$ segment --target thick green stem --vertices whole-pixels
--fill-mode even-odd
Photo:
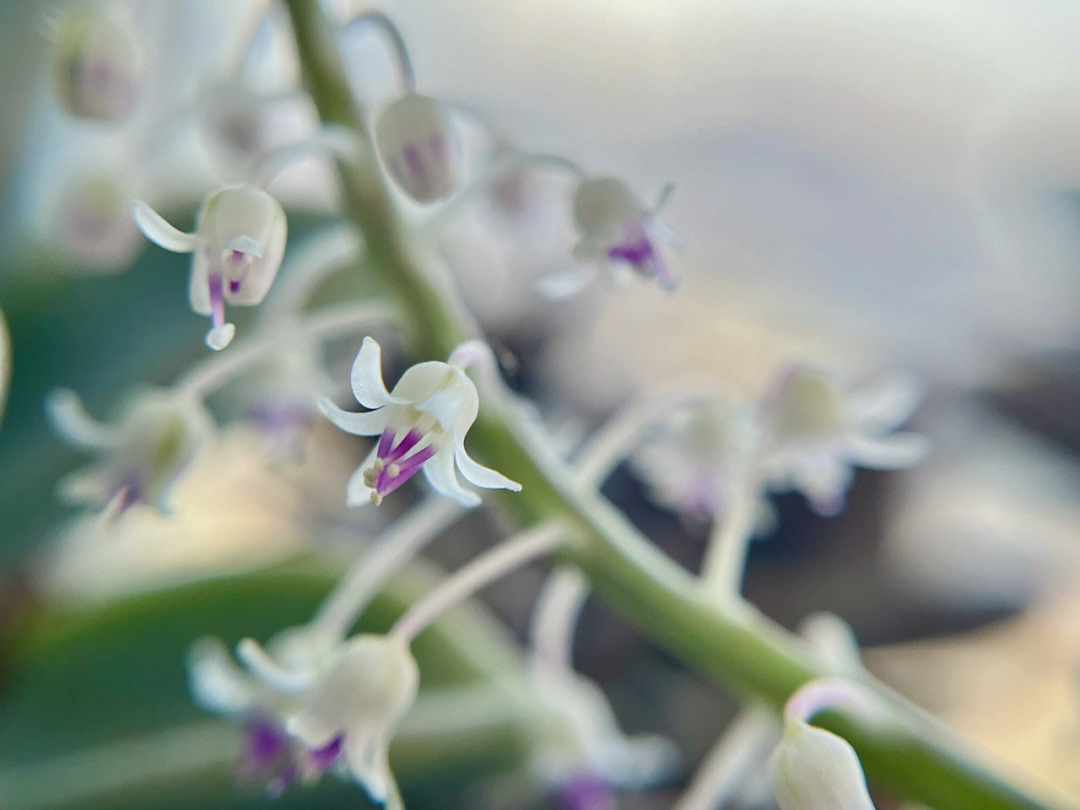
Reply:
[[[663,648],[745,700],[779,707],[805,681],[832,674],[798,640],[739,600],[721,602],[702,589],[698,581],[657,550],[618,510],[594,492],[575,489],[571,470],[549,450],[538,430],[520,414],[505,392],[488,386],[481,387],[482,414],[468,435],[471,453],[524,485],[521,493],[495,493],[500,505],[526,527],[554,517],[572,523],[587,540],[565,551],[566,559],[584,569],[598,595]],[[340,167],[347,203],[346,216],[362,230],[373,261],[382,267],[391,293],[416,322],[417,350],[423,359],[444,359],[461,340],[479,335],[477,327],[457,297],[442,260],[420,232],[399,215],[394,192],[378,166],[363,111],[347,90],[328,24],[316,0],[287,0],[307,86],[324,121],[352,127],[363,141],[363,156],[356,164]],[[820,724],[845,736],[858,751],[871,782],[888,793],[944,810],[1039,810],[1054,806],[1028,795],[979,762],[941,726],[880,684],[869,684],[893,718],[887,725],[868,725],[851,718],[825,715]]]

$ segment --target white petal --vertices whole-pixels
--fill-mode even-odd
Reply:
[[[576,268],[568,270],[559,270],[546,275],[537,282],[537,290],[546,297],[557,300],[573,296],[588,286],[595,276],[595,268]]]
[[[210,329],[205,336],[205,341],[208,347],[213,350],[219,351],[227,347],[231,342],[235,335],[235,325],[231,323],[225,323],[220,326]]]
[[[349,506],[359,506],[369,502],[373,491],[364,481],[364,471],[373,464],[377,454],[377,447],[375,447],[351,476],[347,484],[346,495],[346,501]]]
[[[317,675],[312,671],[293,671],[282,666],[267,653],[257,642],[250,638],[245,638],[237,646],[237,656],[248,668],[257,679],[277,689],[288,692],[300,692],[310,687]]]
[[[388,743],[384,736],[379,734],[347,735],[345,755],[350,769],[357,781],[361,783],[373,802],[380,805],[392,806],[391,802],[397,794],[397,788],[389,765],[388,752]]]
[[[188,664],[191,692],[196,702],[209,711],[228,713],[242,713],[253,709],[260,691],[260,685],[237,667],[230,657],[226,648],[218,639],[204,638],[194,644],[188,656]]]
[[[136,224],[146,237],[164,249],[179,253],[192,252],[200,245],[201,241],[198,236],[180,231],[170,224],[147,204],[137,199],[133,205],[132,213]]]
[[[455,468],[455,455],[451,447],[445,447],[437,453],[423,465],[423,471],[430,485],[439,493],[454,500],[463,506],[470,507],[480,504],[481,500],[478,494],[463,488],[458,480]]]
[[[225,246],[228,250],[235,251],[253,256],[257,258],[262,258],[264,253],[264,247],[259,241],[249,236],[243,235],[239,235],[230,240]]]
[[[48,394],[46,400],[46,411],[55,429],[68,441],[74,444],[93,449],[114,447],[118,441],[118,431],[94,419],[86,412],[78,395],[69,389],[55,389]]]
[[[387,424],[387,417],[385,411],[378,409],[362,413],[355,413],[346,411],[338,407],[326,397],[320,397],[317,402],[321,411],[336,427],[355,435],[369,436],[380,435],[384,430]]]
[[[881,429],[890,429],[902,424],[913,414],[922,397],[922,387],[914,376],[898,374],[883,381],[873,388],[854,392],[850,395],[851,406],[858,421],[865,426]]]
[[[358,402],[365,407],[375,409],[394,402],[383,381],[381,371],[381,350],[379,344],[370,337],[365,337],[351,371],[350,381],[353,392]]]
[[[521,485],[498,472],[482,465],[470,458],[462,444],[455,449],[455,460],[458,468],[467,481],[479,487],[490,489],[505,489],[516,492],[521,490]]]
[[[852,463],[862,467],[874,469],[899,469],[913,466],[924,458],[930,447],[930,441],[922,435],[905,432],[901,432],[878,438],[851,437],[844,445]]]

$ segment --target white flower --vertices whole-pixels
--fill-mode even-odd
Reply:
[[[706,401],[688,403],[678,408],[645,439],[631,457],[632,464],[649,486],[652,497],[659,502],[695,518],[713,517],[723,513],[751,462],[760,438],[760,431],[751,410],[734,403],[717,398]]]
[[[238,668],[219,641],[207,638],[195,645],[190,656],[191,687],[197,701],[211,711],[244,715],[249,719],[247,751],[243,762],[259,775],[273,777],[272,788],[283,789],[294,777],[317,778],[330,767],[345,767],[377,803],[396,809],[402,805],[389,765],[389,742],[402,717],[415,701],[419,682],[418,667],[405,639],[395,635],[359,635],[343,642],[316,635],[303,627],[280,633],[265,651],[250,638],[240,643],[237,652],[248,671]]]
[[[880,469],[902,468],[913,465],[925,454],[928,444],[923,436],[893,430],[910,416],[919,399],[918,389],[909,379],[895,378],[872,390],[852,391],[834,375],[824,371],[796,365],[786,370],[776,381],[761,405],[761,420],[765,434],[762,463],[773,486],[792,486],[804,494],[817,512],[826,515],[836,514],[843,505],[844,493],[851,483],[853,466]]]
[[[101,423],[88,416],[75,392],[61,389],[50,393],[46,405],[55,428],[69,442],[103,456],[100,462],[70,475],[61,485],[62,494],[70,500],[106,507],[115,514],[136,502],[147,503],[165,511],[169,489],[213,432],[213,420],[199,401],[170,390],[152,389],[141,391],[133,397],[115,426]]]
[[[428,203],[445,198],[456,190],[462,179],[462,148],[449,111],[446,106],[431,98],[410,92],[390,104],[382,111],[375,125],[375,137],[377,148],[390,174],[405,192],[417,202]]]
[[[346,412],[324,398],[319,401],[323,413],[338,427],[353,434],[380,437],[375,447],[350,480],[347,487],[347,501],[354,506],[369,498],[376,504],[422,468],[429,483],[439,492],[467,507],[480,503],[480,496],[460,485],[455,468],[471,483],[482,488],[502,488],[519,491],[520,485],[471,459],[464,448],[464,437],[478,415],[479,399],[476,387],[459,366],[436,361],[420,363],[409,368],[389,393],[381,377],[379,344],[369,337],[364,340],[351,372],[351,385],[358,403],[373,410],[361,413]]]
[[[655,784],[672,775],[679,765],[680,757],[671,742],[660,736],[647,734],[630,736],[623,733],[604,693],[595,683],[571,669],[535,661],[530,688],[547,713],[542,715],[535,742],[537,747],[532,766],[538,778],[549,785],[561,785],[563,790],[572,793],[579,788],[595,790],[599,787],[639,790]]]
[[[647,209],[624,182],[613,177],[584,179],[576,189],[573,200],[573,216],[581,238],[573,250],[574,259],[587,262],[599,262],[616,266],[625,264],[644,277],[654,279],[665,289],[672,289],[677,281],[671,267],[670,245],[675,241],[673,235],[656,217],[669,198],[673,187],[667,186],[653,210]]]
[[[854,750],[848,742],[836,735],[797,719],[789,719],[786,724],[784,734],[770,762],[770,776],[775,797],[781,810],[874,810],[859,760]]]
[[[194,252],[190,291],[191,307],[199,314],[210,315],[212,326],[206,337],[207,344],[217,351],[228,345],[234,335],[234,325],[225,322],[225,302],[235,305],[257,305],[264,298],[277,273],[283,257],[287,232],[286,216],[279,203],[265,191],[253,186],[242,185],[222,188],[206,198],[199,213],[196,230],[190,234],[181,232],[168,223],[145,203],[136,201],[133,212],[136,222],[147,238],[166,249],[178,252]]]
[[[140,34],[121,6],[96,5],[71,8],[55,19],[53,66],[59,99],[65,110],[73,116],[114,121],[126,115],[136,103],[144,78],[144,44]]]

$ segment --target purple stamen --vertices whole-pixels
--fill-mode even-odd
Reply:
[[[382,456],[384,463],[388,464],[399,460],[419,442],[423,438],[425,434],[418,430],[414,429],[408,432],[393,449],[388,455]]]
[[[241,284],[241,282],[237,280],[231,280],[229,283],[229,289],[230,293],[235,293],[239,291]]]
[[[426,461],[436,454],[439,448],[429,444],[399,463],[394,462],[398,468],[394,475],[389,475],[390,465],[381,470],[376,481],[375,490],[379,496],[385,496],[399,487],[415,474]]]
[[[339,735],[326,745],[320,748],[310,750],[307,755],[308,763],[315,772],[320,775],[335,765],[342,752],[343,742],[343,735]]]
[[[213,328],[219,328],[224,324],[225,320],[223,289],[223,282],[220,274],[213,273],[208,276],[208,286],[211,310],[211,320]]]
[[[655,258],[655,251],[647,238],[642,237],[638,240],[625,244],[616,245],[610,248],[607,255],[610,259],[628,262],[637,269],[642,270],[644,265]]]

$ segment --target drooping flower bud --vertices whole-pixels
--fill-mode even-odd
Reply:
[[[88,5],[64,12],[58,19],[54,45],[54,68],[59,99],[65,110],[73,116],[110,121],[118,120],[129,112],[137,100],[143,79],[144,49],[142,38],[132,22],[120,10],[101,4]]]
[[[265,296],[281,265],[287,236],[286,216],[279,203],[265,191],[253,185],[223,187],[206,198],[199,213],[196,230],[189,234],[177,230],[144,203],[136,202],[134,210],[135,220],[145,235],[163,248],[178,252],[194,252],[194,257],[189,291],[191,306],[197,313],[210,316],[212,327],[206,338],[207,344],[216,351],[228,345],[234,334],[234,325],[225,321],[225,303],[242,306],[259,304]]]
[[[841,737],[797,719],[790,719],[786,724],[783,737],[770,762],[770,776],[774,794],[781,810],[874,810],[859,760],[852,746]]]
[[[446,198],[458,188],[462,178],[462,148],[449,111],[446,106],[431,98],[410,92],[388,105],[382,112],[375,125],[376,146],[389,172],[398,185],[414,200],[421,203],[430,203]]]

